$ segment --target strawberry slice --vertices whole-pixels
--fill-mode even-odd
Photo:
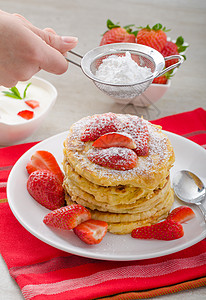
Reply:
[[[53,210],[59,208],[65,204],[65,197],[64,190],[56,175],[51,172],[52,171],[46,170],[39,170],[32,172],[29,177],[27,183],[27,189],[30,195],[39,203],[45,207],[51,210]]]
[[[26,100],[25,103],[33,109],[34,109],[40,106],[39,101],[35,100]]]
[[[131,149],[135,149],[136,147],[136,145],[134,141],[131,136],[125,133],[111,132],[112,133],[107,133],[101,136],[93,143],[93,147],[100,148],[119,147],[125,147]]]
[[[58,178],[61,184],[63,182],[64,176],[64,175],[59,166],[55,158],[52,153],[49,152],[44,150],[38,150],[31,156],[31,160],[27,163],[26,168],[28,173],[30,174],[35,171],[38,170],[45,170],[43,169],[49,170],[55,174]]]
[[[161,222],[150,226],[146,226],[134,229],[131,234],[132,238],[145,239],[149,239],[168,240],[172,240],[181,238],[184,234],[183,228],[181,224],[172,220],[166,220]]]
[[[176,222],[182,223],[186,222],[195,217],[195,214],[191,208],[187,206],[180,206],[176,208],[168,215],[167,220],[172,220]]]
[[[136,153],[132,150],[127,148],[115,147],[111,147],[111,148],[91,150],[88,155],[88,159],[94,163],[95,163],[104,167],[106,167],[117,170],[127,170],[131,169],[135,167],[137,163],[137,157]]]
[[[149,133],[146,121],[141,118],[135,117],[137,118],[132,117],[128,117],[128,121],[125,122],[124,125],[123,131],[131,135],[134,140],[136,144],[136,148],[134,150],[138,156],[144,156],[148,155],[149,149],[148,145]]]
[[[81,223],[90,219],[91,219],[91,213],[84,206],[76,204],[73,205],[67,206],[65,206],[60,208],[53,211],[49,213],[44,217],[43,222],[47,225],[57,228],[61,229],[65,229],[69,230],[74,228]]]
[[[84,242],[91,245],[92,244],[99,244],[102,240],[104,236],[105,236],[107,231],[108,225],[106,222],[98,220],[90,219],[90,220],[83,222],[73,229],[74,233]]]
[[[27,120],[29,120],[33,118],[34,116],[34,112],[29,110],[24,110],[20,111],[16,114],[19,116]]]
[[[81,137],[81,140],[85,142],[91,141],[95,141],[97,139],[102,135],[106,133],[113,132],[115,132],[120,129],[121,125],[120,121],[118,121],[117,116],[113,113],[104,113],[106,114],[92,116],[91,120],[90,121],[87,125]]]

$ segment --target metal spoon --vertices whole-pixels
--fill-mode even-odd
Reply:
[[[174,178],[173,181],[173,188],[176,195],[179,199],[185,202],[191,204],[197,204],[203,215],[206,222],[206,210],[202,203],[201,202],[206,199],[205,198],[206,194],[205,187],[203,183],[196,175],[191,172],[187,170],[181,170],[176,173]]]

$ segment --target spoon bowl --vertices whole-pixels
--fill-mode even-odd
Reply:
[[[173,180],[173,188],[176,195],[179,199],[186,203],[191,204],[196,204],[202,212],[204,216],[205,222],[206,220],[206,210],[202,203],[205,199],[206,195],[206,191],[205,187],[203,183],[198,176],[191,172],[192,171],[185,170],[181,170],[176,173]]]

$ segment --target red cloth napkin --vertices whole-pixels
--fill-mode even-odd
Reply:
[[[206,239],[189,248],[173,254],[157,258],[127,262],[122,262],[104,261],[85,258],[70,254],[54,248],[44,243],[36,238],[23,228],[13,215],[7,203],[0,203],[0,251],[8,267],[9,273],[16,281],[20,287],[25,298],[38,300],[47,299],[52,300],[77,299],[81,300],[88,299],[139,299],[148,298],[206,285]],[[193,111],[179,114],[153,121],[153,123],[161,125],[164,129],[187,137],[203,146],[206,146],[206,111],[200,108]],[[6,198],[6,182],[11,168],[20,156],[35,143],[29,143],[0,149],[0,199]]]

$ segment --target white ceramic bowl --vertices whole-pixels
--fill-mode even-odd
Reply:
[[[26,98],[23,100],[15,99],[6,96],[1,92],[9,89],[0,86],[0,146],[6,146],[14,144],[25,139],[31,135],[39,128],[43,121],[46,117],[53,106],[56,100],[57,96],[57,90],[52,84],[45,80],[35,76],[29,80],[25,82],[20,82],[16,85],[22,95],[23,92],[27,84],[31,82],[31,84],[28,89]],[[34,117],[29,120],[16,116],[18,112],[25,109],[34,111]],[[40,106],[34,109],[25,104],[24,100],[35,100],[39,101]]]
[[[117,99],[113,98],[115,102],[126,105],[127,104],[132,104],[136,106],[143,107],[147,107],[154,104],[156,102],[162,98],[168,89],[171,85],[171,80],[168,80],[167,84],[152,84],[146,89],[144,93],[143,93],[139,96],[133,99]],[[177,41],[170,39],[172,38],[168,37],[167,40],[172,42],[174,43]],[[190,45],[186,42],[184,42],[183,46],[188,46]],[[173,75],[177,72],[177,68],[173,70]],[[186,51],[182,52],[181,51],[180,55],[184,55]]]

